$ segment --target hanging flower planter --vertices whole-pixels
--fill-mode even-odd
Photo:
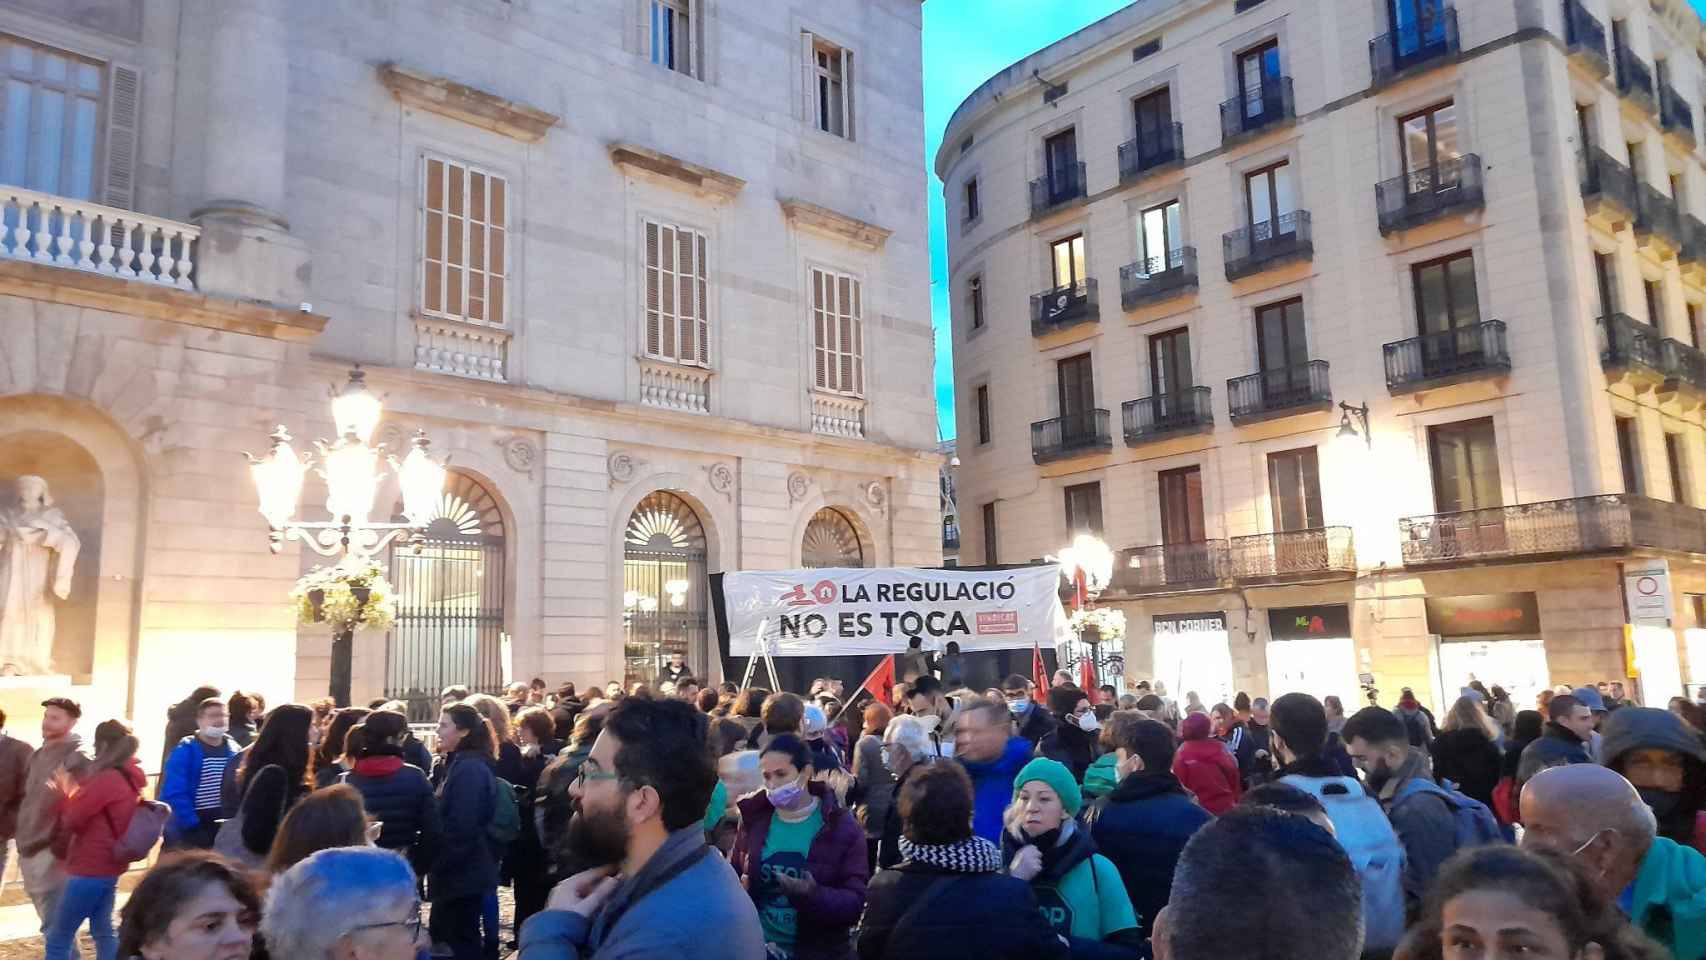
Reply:
[[[1117,609],[1102,607],[1093,607],[1073,611],[1069,620],[1069,627],[1087,642],[1092,643],[1116,642],[1122,640],[1126,634],[1126,618],[1123,612]]]
[[[291,594],[297,605],[298,619],[302,624],[323,623],[329,624],[335,634],[359,630],[382,631],[389,629],[395,617],[395,593],[378,564],[369,559],[352,557],[337,565],[317,567],[299,579]]]
[[[308,622],[317,622],[325,621],[324,606],[326,593],[324,589],[316,588],[308,591],[305,595],[309,605]]]

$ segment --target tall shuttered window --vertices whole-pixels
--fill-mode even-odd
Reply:
[[[847,139],[854,139],[853,52],[812,34],[806,33],[801,36],[804,49],[806,86],[809,105],[808,117],[818,130]]]
[[[707,241],[704,234],[675,225],[647,220],[645,224],[646,356],[687,365],[705,366],[709,364],[709,347]]]
[[[814,342],[815,387],[821,390],[855,396],[864,394],[864,350],[860,280],[846,275],[815,268],[811,270],[812,317]]]
[[[506,324],[509,208],[506,179],[473,166],[435,157],[423,159],[423,263],[421,297],[421,312],[434,317],[499,326]]]
[[[135,69],[101,62],[13,37],[0,36],[0,78],[5,84],[0,96],[0,182],[73,199],[90,200],[127,208],[133,204],[132,180],[136,139],[139,75]]]

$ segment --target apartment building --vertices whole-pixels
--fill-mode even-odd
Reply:
[[[708,626],[707,574],[727,569],[941,563],[942,525],[932,390],[922,140],[921,14],[917,0],[621,0],[587,5],[520,0],[415,0],[401,4],[323,4],[265,0],[0,1],[5,90],[0,127],[0,498],[9,510],[12,477],[42,475],[81,543],[47,675],[0,677],[0,704],[22,725],[46,691],[82,697],[88,714],[155,718],[199,681],[263,692],[271,702],[325,695],[331,645],[324,627],[299,627],[288,591],[319,558],[293,544],[273,557],[242,452],[262,453],[281,422],[302,448],[332,431],[326,392],[358,363],[386,408],[377,436],[395,450],[422,428],[452,475],[425,551],[380,556],[401,596],[395,628],[355,640],[354,699],[397,695],[427,705],[448,682],[494,688],[504,675],[581,683],[648,679],[671,651],[714,679],[723,669]],[[322,520],[324,491],[310,478],[301,517]],[[374,518],[391,518],[397,485],[385,482]]]
[[[948,199],[963,563],[1013,562],[1051,554],[1081,531],[1097,534],[1119,553],[1107,601],[1126,611],[1125,671],[1216,702],[1237,692],[1337,694],[1353,710],[1373,687],[1389,705],[1404,685],[1442,706],[1471,678],[1504,685],[1526,707],[1541,687],[1639,675],[1649,703],[1706,682],[1701,610],[1706,555],[1706,355],[1699,350],[1706,299],[1706,157],[1696,133],[1705,77],[1701,20],[1680,0],[1141,0],[995,75],[958,107],[934,164]]]

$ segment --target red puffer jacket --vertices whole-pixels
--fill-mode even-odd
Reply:
[[[71,832],[72,838],[65,871],[72,876],[93,877],[118,877],[129,869],[129,863],[114,859],[113,848],[117,840],[128,827],[146,782],[145,774],[134,756],[121,766],[102,770],[89,778],[65,802],[59,815],[61,827]]]
[[[1237,762],[1224,744],[1214,739],[1195,739],[1183,742],[1178,749],[1172,767],[1172,772],[1186,789],[1192,792],[1201,806],[1210,813],[1218,816],[1235,806],[1240,796],[1241,782]]]

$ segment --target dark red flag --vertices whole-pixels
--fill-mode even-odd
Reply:
[[[887,706],[893,707],[893,696],[896,679],[895,655],[891,654],[885,657],[861,685],[861,689],[868,692],[879,702]]]
[[[1039,644],[1034,642],[1033,665],[1033,681],[1037,687],[1036,696],[1040,698],[1045,697],[1050,687],[1049,678]]]

